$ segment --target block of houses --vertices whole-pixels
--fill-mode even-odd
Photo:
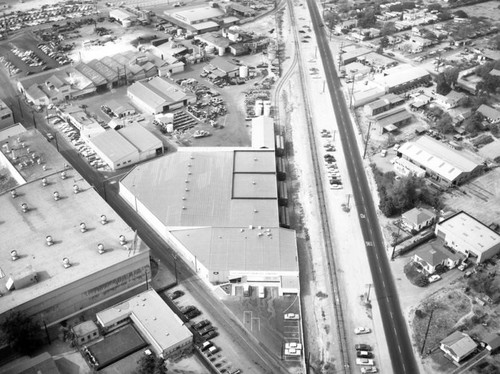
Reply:
[[[487,121],[491,124],[495,124],[500,122],[500,111],[484,104],[482,104],[477,110],[477,112],[482,114],[486,120]]]
[[[477,262],[479,263],[500,253],[500,235],[489,227],[465,212],[463,211],[443,220],[437,224],[435,230],[436,236],[442,239],[448,247],[467,256],[471,256],[477,258]]]
[[[419,263],[423,268],[426,274],[430,275],[435,273],[438,266],[442,266],[446,267],[450,269],[455,268],[461,261],[463,257],[439,246],[436,241],[430,244],[426,245],[419,251],[413,255],[413,261]]]
[[[467,95],[461,92],[458,92],[454,90],[450,91],[447,95],[444,95],[436,94],[436,102],[442,106],[447,109],[451,109],[461,105],[467,97]]]
[[[467,334],[459,331],[456,331],[444,339],[440,343],[440,349],[449,357],[454,361],[458,363],[462,361],[473,353],[477,347],[477,343]]]
[[[402,214],[402,223],[408,230],[413,231],[419,232],[425,228],[430,226],[435,222],[436,216],[433,212],[427,209],[423,208],[414,208]]]

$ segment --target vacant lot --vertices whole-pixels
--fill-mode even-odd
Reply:
[[[454,9],[455,10],[463,10],[470,17],[475,17],[486,18],[496,23],[500,21],[500,14],[499,3],[496,1],[491,1],[489,2],[481,3]]]

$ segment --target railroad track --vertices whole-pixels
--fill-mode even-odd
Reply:
[[[323,181],[321,159],[316,142],[315,131],[312,118],[313,118],[309,104],[309,96],[306,88],[305,75],[302,64],[298,63],[301,59],[300,45],[298,32],[296,26],[296,22],[292,0],[287,0],[291,24],[293,32],[295,50],[291,67],[284,76],[277,86],[274,97],[275,103],[279,102],[279,94],[283,86],[294,71],[295,66],[298,66],[299,70],[301,92],[304,99],[304,104],[310,149],[312,157],[313,169],[319,206],[320,217],[322,225],[325,245],[325,253],[327,260],[328,272],[330,276],[329,282],[332,293],[333,307],[336,321],[337,343],[341,354],[338,360],[341,366],[336,368],[338,373],[343,372],[348,374],[351,373],[349,352],[347,338],[344,321],[344,314],[340,296],[340,291],[338,277],[336,272],[335,259],[333,253],[333,246],[330,228],[330,222],[326,206],[326,201]],[[277,106],[279,115],[279,104]]]

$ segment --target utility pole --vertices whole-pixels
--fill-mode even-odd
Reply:
[[[426,339],[427,339],[428,334],[431,322],[433,315],[434,309],[432,309],[430,314],[428,323],[426,331],[422,345],[420,354],[422,355],[424,351]]]
[[[368,128],[365,141],[364,151],[363,155],[363,159],[365,159],[367,151],[368,141],[369,141],[370,133],[372,122],[371,118],[369,121]]]
[[[370,302],[370,293],[372,284],[368,284],[368,288],[367,297],[366,301],[369,302]]]
[[[394,242],[393,246],[390,260],[393,261],[394,261],[395,247],[396,249],[397,244],[397,240],[399,237],[401,229],[401,226],[402,222],[400,221],[398,225],[398,230],[395,240],[394,238]]]

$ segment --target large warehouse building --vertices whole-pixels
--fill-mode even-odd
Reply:
[[[469,255],[477,259],[477,262],[480,263],[500,253],[500,235],[475,218],[462,211],[438,223],[435,229],[436,235],[444,240],[445,244],[451,248],[466,255]]]
[[[179,108],[196,102],[196,96],[190,92],[186,92],[178,85],[162,77],[155,77],[154,79],[138,81],[128,88],[127,93],[133,104],[137,106],[141,110],[147,114],[156,114]]]
[[[397,152],[405,159],[425,170],[426,174],[441,184],[448,185],[458,185],[481,173],[483,167],[481,159],[473,159],[472,156],[467,156],[462,152],[458,151],[439,141],[428,136],[424,136],[413,142],[404,143]]]
[[[174,248],[206,283],[244,282],[274,285],[283,293],[297,293],[299,289],[297,251],[295,231],[280,227],[275,150],[248,148],[181,148],[177,152],[138,166],[120,182],[120,195]]]
[[[88,142],[97,155],[114,170],[129,166],[138,162],[152,158],[162,153],[163,149],[163,144],[161,140],[139,124],[132,124],[118,130],[110,129],[100,134],[89,139]]]
[[[11,173],[16,173],[29,183],[20,181],[15,189],[0,195],[0,221],[2,225],[3,244],[0,250],[0,291],[2,295],[0,306],[0,322],[9,312],[20,311],[49,326],[68,319],[105,302],[122,300],[133,295],[145,287],[146,272],[150,272],[149,263],[149,249],[135,233],[74,169],[62,168],[66,162],[35,129],[9,139],[9,146],[1,149],[3,162],[11,161]]]

